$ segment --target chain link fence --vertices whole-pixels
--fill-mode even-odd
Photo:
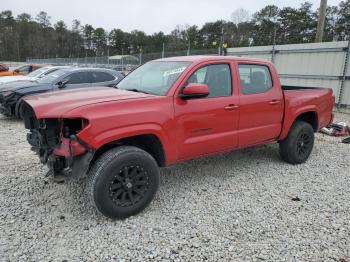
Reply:
[[[85,67],[91,67],[112,68],[119,71],[129,71],[149,61],[162,58],[178,56],[199,55],[218,55],[219,50],[215,49],[206,49],[204,50],[194,50],[172,51],[163,52],[149,53],[144,54],[142,53],[130,55],[103,56],[90,57],[66,58],[27,58],[26,62],[29,63],[41,64],[60,65],[65,65]]]

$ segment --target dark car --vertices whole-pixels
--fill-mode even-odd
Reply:
[[[120,73],[113,70],[105,69],[83,68],[69,68],[58,70],[42,78],[35,81],[19,81],[1,85],[0,90],[0,113],[6,116],[10,116],[14,115],[20,118],[20,109],[23,97],[30,95],[53,91],[77,88],[90,88],[100,86],[114,87],[124,76]]]

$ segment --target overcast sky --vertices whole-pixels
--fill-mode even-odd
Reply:
[[[184,25],[186,24],[202,26],[205,22],[221,19],[228,20],[231,14],[235,9],[244,8],[253,13],[270,4],[274,4],[280,7],[288,6],[299,7],[303,0],[199,0],[123,0],[101,0],[97,1],[89,0],[32,0],[28,1],[24,0],[0,0],[0,11],[7,10],[12,10],[15,15],[25,12],[30,14],[34,17],[41,11],[46,11],[52,18],[52,23],[62,19],[70,27],[73,19],[79,19],[83,25],[90,24],[95,27],[102,27],[108,30],[115,28],[119,28],[125,31],[130,31],[134,29],[142,30],[149,34],[161,31],[168,33],[174,29],[177,24]],[[341,0],[328,0],[328,5],[338,5]],[[318,8],[320,0],[308,0],[314,4],[314,9]]]

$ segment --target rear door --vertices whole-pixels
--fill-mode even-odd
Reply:
[[[209,85],[209,97],[186,100],[181,99],[177,94],[175,97],[175,119],[177,128],[178,159],[181,160],[194,158],[198,156],[232,149],[237,146],[238,110],[238,96],[234,91],[233,71],[230,63],[226,63],[204,64],[197,66],[193,72],[187,79],[182,87],[186,86],[190,83],[203,83]]]
[[[238,70],[240,81],[240,105],[239,133],[238,137],[240,147],[245,147],[273,140],[277,138],[281,131],[283,112],[283,96],[278,79],[274,79],[271,70],[267,64],[251,63],[238,63]]]

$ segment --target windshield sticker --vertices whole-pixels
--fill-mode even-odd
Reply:
[[[171,75],[178,74],[182,73],[186,68],[187,67],[180,67],[182,68],[178,68],[167,71],[164,72],[163,77],[166,77]]]

